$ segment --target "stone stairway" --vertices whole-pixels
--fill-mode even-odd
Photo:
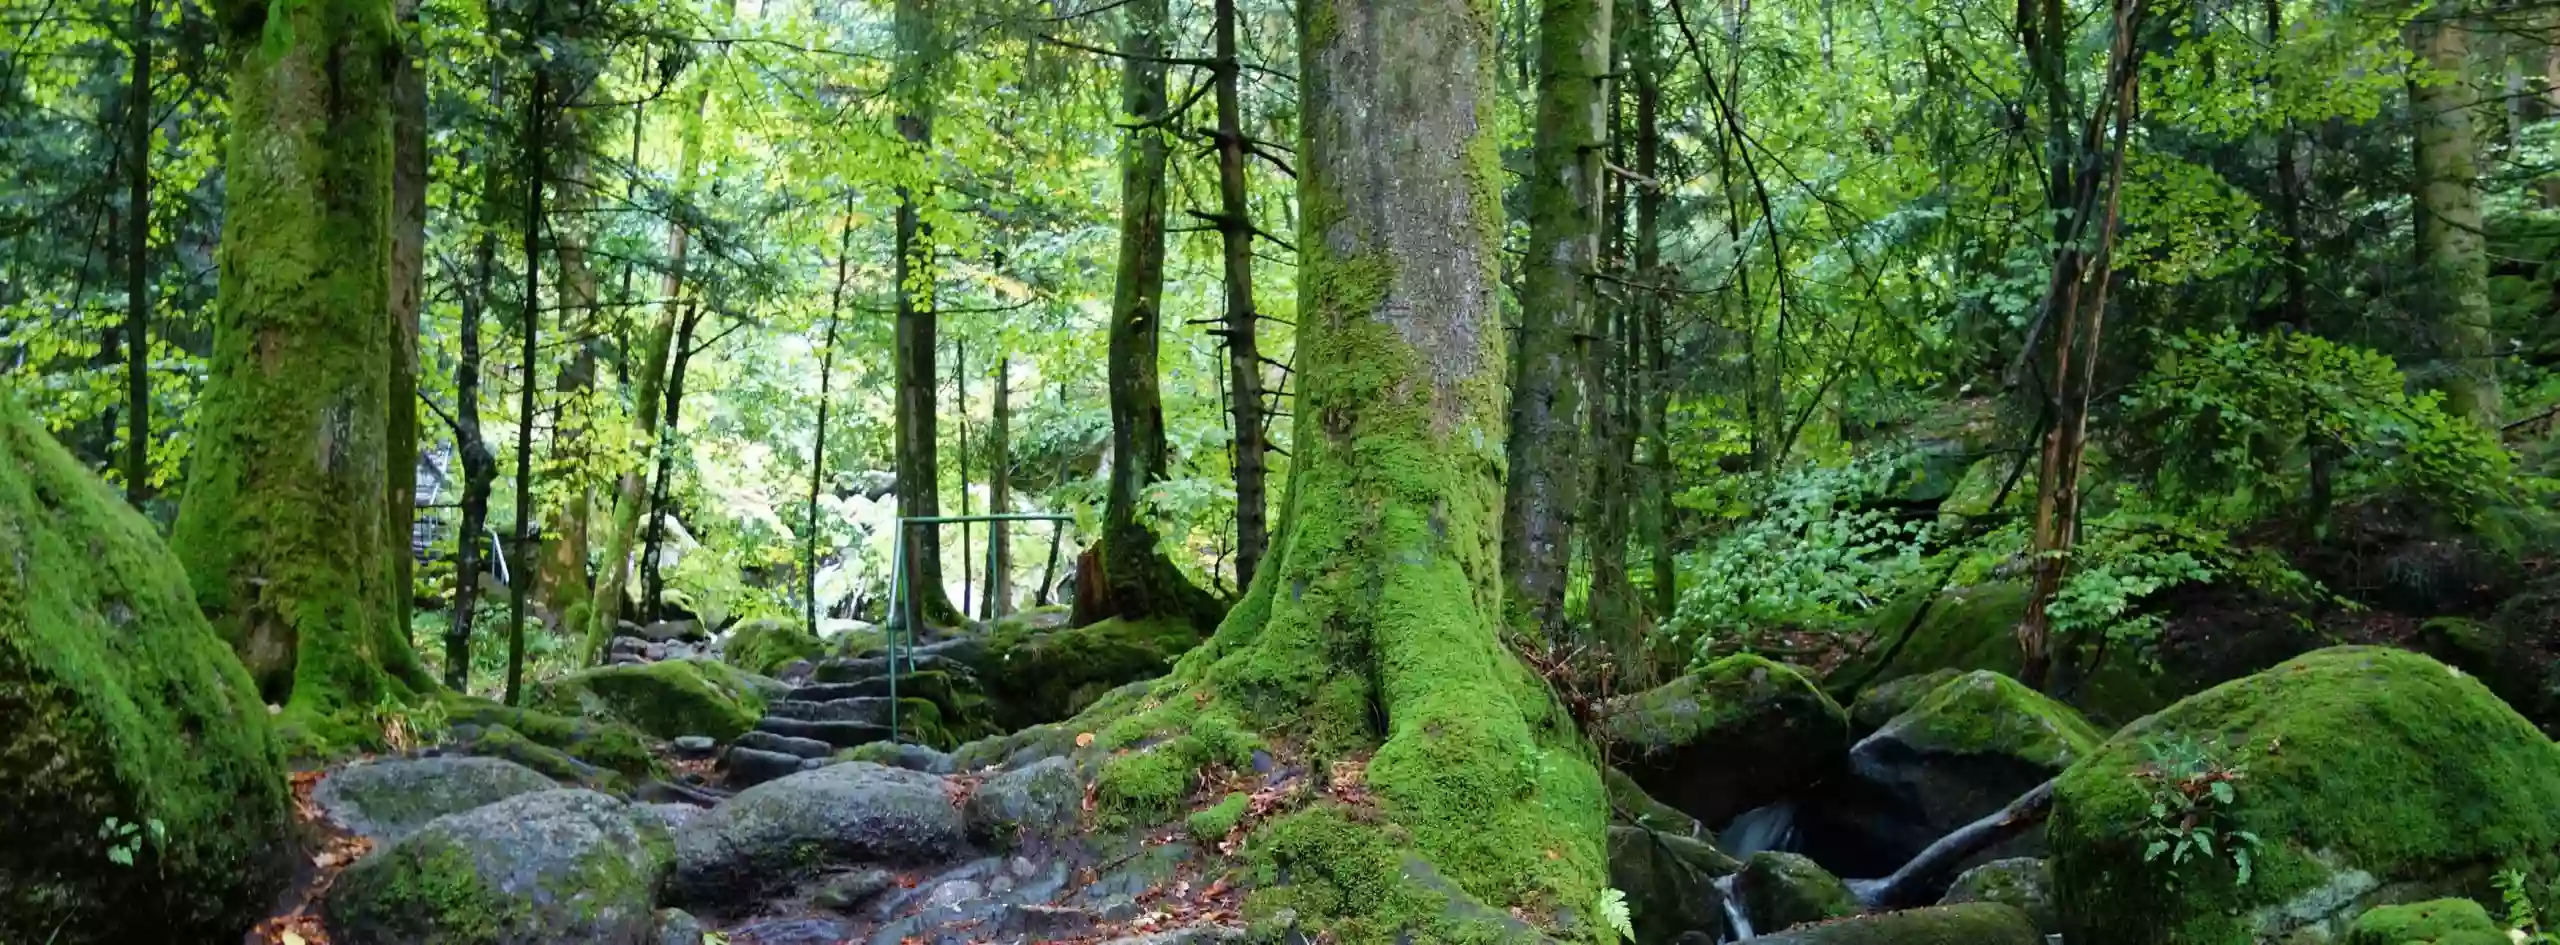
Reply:
[[[810,679],[771,703],[753,729],[734,740],[720,760],[725,786],[733,791],[820,766],[844,749],[891,739],[892,708],[901,700],[924,700],[940,706],[953,705],[954,689],[976,689],[975,673],[961,658],[979,643],[971,636],[921,646],[900,654],[896,682],[898,697],[893,700],[889,660],[883,654],[831,658],[818,663]],[[909,719],[899,720],[912,742],[918,727]]]

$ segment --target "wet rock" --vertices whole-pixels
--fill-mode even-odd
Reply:
[[[969,835],[977,841],[1000,847],[1059,838],[1073,832],[1078,823],[1084,788],[1066,759],[1053,757],[1022,768],[1003,772],[984,780],[968,799],[964,814]]]
[[[2025,914],[2010,906],[1994,903],[1973,903],[1954,906],[1942,906],[1842,919],[1749,940],[1754,945],[2045,945],[2046,940]]]
[[[1747,654],[1728,657],[1654,689],[1614,701],[1606,709],[1600,725],[1631,754],[1621,769],[1650,795],[1706,823],[1716,824],[1805,788],[1839,769],[1849,743],[1847,714],[1806,677],[1789,667]]]
[[[506,798],[560,787],[551,778],[524,766],[495,757],[454,757],[380,760],[350,765],[326,776],[313,790],[313,800],[334,822],[356,834],[380,841],[393,841],[407,836],[440,816],[471,810]]]
[[[1804,856],[1779,852],[1761,852],[1751,857],[1735,880],[1735,895],[1754,930],[1767,934],[1803,925],[1853,915],[1860,911],[1855,897],[1845,883]]]
[[[819,908],[846,914],[858,909],[898,885],[898,876],[889,870],[877,868],[865,868],[835,875],[822,881],[811,896],[811,904]]]
[[[1959,876],[1938,904],[1953,905],[1974,902],[1994,902],[2013,906],[2028,915],[2041,933],[2059,934],[2060,924],[2053,897],[2050,871],[2043,860],[2023,857],[1997,860],[1972,869]]]
[[[819,869],[849,866],[915,864],[953,859],[963,844],[963,823],[942,778],[863,762],[847,762],[800,773],[750,788],[691,823],[675,834],[676,864],[671,896],[677,904],[742,902]]]
[[[818,917],[788,918],[755,920],[732,927],[726,931],[730,945],[840,945],[853,939],[856,929],[844,920]]]
[[[836,750],[833,746],[819,740],[781,735],[761,730],[748,732],[738,737],[732,744],[732,750],[742,748],[791,755],[803,758],[822,758],[832,756]]]
[[[1706,842],[1674,834],[1615,826],[1609,828],[1609,885],[1626,893],[1638,945],[1654,945],[1670,941],[1685,931],[1719,929],[1723,921],[1723,896],[1714,883],[1717,878],[1737,872],[1742,866]]]
[[[678,757],[692,759],[709,757],[717,750],[717,740],[709,736],[699,735],[688,735],[675,738],[670,743],[670,748]]]
[[[661,829],[611,797],[585,790],[554,790],[513,797],[466,812],[442,817],[350,866],[331,886],[322,913],[337,942],[347,945],[439,945],[464,941],[489,945],[615,945],[646,940],[659,926],[652,898],[669,865],[667,836]]]
[[[1946,681],[1850,750],[1850,770],[1885,799],[1905,835],[1892,841],[1913,853],[1934,839],[2001,809],[2021,794],[2054,777],[2096,748],[2104,737],[2073,710],[1999,673],[1975,671]],[[2043,846],[2040,830],[2002,847],[2006,855],[2041,853]]]
[[[747,789],[801,772],[812,759],[790,754],[734,745],[722,758],[726,784],[733,789]]]

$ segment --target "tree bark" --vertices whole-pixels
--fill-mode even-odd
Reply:
[[[525,128],[521,153],[526,201],[523,238],[524,284],[521,305],[521,353],[515,483],[514,547],[518,556],[528,557],[533,548],[532,439],[540,380],[538,340],[540,318],[539,277],[545,179],[548,173],[547,134],[549,79],[548,66],[537,59],[525,108]],[[526,629],[535,569],[523,569],[510,580],[511,605],[503,699],[509,706],[520,705]],[[548,0],[535,0],[533,17],[538,25],[547,19]]]
[[[445,685],[458,692],[469,692],[470,647],[485,566],[478,550],[485,540],[488,505],[496,476],[496,462],[483,436],[479,407],[482,356],[480,334],[483,314],[488,308],[495,271],[497,208],[495,197],[502,183],[502,168],[493,142],[484,160],[480,213],[481,230],[474,256],[474,288],[461,299],[455,391],[456,440],[463,480],[457,549],[455,597],[444,643]],[[501,107],[502,95],[493,64],[490,102],[493,108]]]
[[[125,491],[127,501],[139,509],[149,494],[150,470],[148,456],[150,420],[149,375],[149,324],[153,301],[150,278],[151,157],[153,133],[151,75],[154,0],[133,0],[130,43],[131,65],[125,131],[128,146],[127,255],[127,311],[121,339],[126,352],[126,394]]]
[[[1641,480],[1639,529],[1650,560],[1653,617],[1669,618],[1677,603],[1676,573],[1669,538],[1672,513],[1668,410],[1670,395],[1670,366],[1665,335],[1668,328],[1663,286],[1668,276],[1661,265],[1662,147],[1659,116],[1663,67],[1653,29],[1652,0],[1639,0],[1628,58],[1636,96],[1636,173],[1649,183],[1640,186],[1636,200],[1635,272],[1640,288],[1635,299],[1644,338],[1641,353],[1639,435],[1647,451],[1638,471]]]
[[[203,611],[239,652],[268,702],[282,705],[286,729],[311,738],[364,737],[367,709],[433,687],[394,620],[385,474],[392,161],[392,70],[398,38],[390,0],[324,0],[272,7],[252,0],[226,0],[216,11],[232,51],[231,100],[219,293],[207,383],[197,405],[198,442],[173,541]]]
[[[1011,511],[1010,482],[1010,358],[1009,354],[997,359],[987,447],[990,460],[988,513],[1003,516]],[[1012,560],[1011,525],[999,520],[990,524],[984,600],[981,607],[981,618],[989,620],[998,619],[1012,612]]]
[[[1564,604],[1586,461],[1586,338],[1592,333],[1597,301],[1592,282],[1598,262],[1605,185],[1602,164],[1607,107],[1606,78],[1611,66],[1610,0],[1544,0],[1539,9],[1537,122],[1528,188],[1530,236],[1521,297],[1522,319],[1513,365],[1502,560],[1507,587],[1527,627],[1554,638],[1565,630]]]
[[[404,639],[410,639],[414,588],[414,532],[419,441],[418,406],[420,314],[422,310],[429,165],[426,79],[418,59],[423,49],[406,39],[416,35],[418,12],[416,0],[398,0],[403,37],[394,67],[394,108],[390,312],[392,338],[387,405],[387,529],[395,565],[392,593],[393,619]]]
[[[2277,311],[2280,320],[2298,330],[2309,330],[2307,275],[2308,267],[2300,218],[2301,200],[2301,181],[2297,161],[2298,141],[2292,122],[2288,117],[2277,130],[2275,161],[2280,235],[2284,241],[2283,260],[2283,297]],[[2282,0],[2266,0],[2264,6],[2268,42],[2271,48],[2283,40]]]
[[[2444,392],[2448,410],[2495,429],[2501,412],[2494,336],[2487,290],[2487,262],[2477,170],[2477,144],[2471,114],[2474,99],[2470,87],[2470,30],[2460,20],[2464,6],[2448,0],[2434,5],[2409,26],[2411,46],[2433,74],[2411,87],[2410,104],[2415,125],[2416,249],[2422,276],[2416,297],[2435,357],[2432,386]]]
[[[1596,770],[1565,712],[1501,641],[1506,593],[1501,567],[1506,357],[1499,292],[1503,176],[1494,135],[1492,19],[1460,0],[1312,0],[1299,8],[1303,137],[1300,149],[1299,393],[1292,470],[1266,572],[1207,642],[1187,656],[1126,724],[1091,729],[1111,737],[1214,732],[1213,714],[1301,747],[1354,796],[1315,799],[1272,830],[1271,865],[1314,894],[1292,900],[1311,938],[1344,930],[1386,938],[1394,927],[1416,941],[1447,941],[1479,915],[1512,916],[1554,933],[1561,912],[1586,913],[1605,885],[1604,804]],[[1426,896],[1459,901],[1396,913]],[[1322,766],[1365,757],[1365,766]]]
[[[1259,318],[1253,295],[1251,243],[1255,231],[1251,217],[1241,105],[1236,0],[1214,0],[1216,135],[1220,188],[1219,228],[1221,233],[1225,294],[1224,332],[1229,364],[1231,444],[1236,507],[1238,588],[1249,587],[1267,546],[1267,447],[1264,428],[1262,363],[1258,339]]]
[[[965,519],[973,514],[970,490],[968,400],[966,386],[968,377],[965,352],[965,338],[955,335],[953,346],[954,380],[958,425],[958,477],[960,516]],[[962,563],[962,594],[958,600],[963,618],[967,618],[966,608],[973,598],[972,573],[972,524],[963,520],[959,525],[961,542],[959,559]]]
[[[565,103],[556,119],[562,123],[557,149],[565,158],[551,229],[556,235],[552,252],[560,271],[555,291],[559,301],[555,322],[563,339],[573,345],[572,355],[557,377],[558,403],[550,444],[550,476],[568,479],[562,506],[550,512],[551,527],[546,529],[538,587],[545,612],[561,619],[584,618],[583,610],[591,605],[589,567],[591,521],[596,498],[590,467],[589,440],[597,365],[598,277],[588,260],[589,223],[597,198],[591,157],[578,102]],[[577,87],[592,88],[592,76],[571,77]]]
[[[841,229],[838,262],[822,349],[820,380],[812,456],[812,467],[804,537],[803,578],[806,619],[812,633],[816,634],[822,609],[817,597],[818,550],[820,537],[819,504],[826,480],[826,455],[833,366],[844,294],[848,281],[854,198],[848,194],[846,201],[846,217]]]
[[[672,485],[677,471],[675,462],[681,439],[681,408],[686,390],[685,381],[694,347],[693,341],[704,312],[698,303],[689,307],[679,320],[671,348],[671,361],[665,373],[665,393],[656,452],[656,471],[648,505],[648,523],[643,532],[644,543],[641,555],[643,582],[642,613],[650,620],[664,619],[664,581],[662,551],[666,536],[666,520],[672,500]]]
[[[1162,127],[1168,120],[1164,61],[1167,0],[1134,0],[1124,7],[1119,52],[1123,60],[1122,111],[1129,126],[1121,142],[1121,210],[1119,256],[1108,342],[1108,368],[1113,441],[1111,473],[1097,554],[1103,596],[1099,602],[1080,595],[1073,623],[1083,625],[1116,616],[1132,619],[1179,616],[1205,629],[1214,625],[1222,610],[1214,597],[1190,582],[1164,553],[1154,529],[1140,518],[1147,488],[1167,475],[1169,462],[1159,386],[1159,335],[1165,259],[1165,172],[1168,149]]]
[[[895,224],[895,384],[898,392],[894,428],[899,516],[913,518],[938,516],[937,320],[934,308],[936,269],[930,227],[922,218],[923,188],[901,185]],[[939,57],[940,39],[932,0],[897,0],[893,16],[898,52],[892,82],[898,105],[897,126],[915,161],[930,161],[935,95],[931,83]],[[933,525],[905,528],[905,608],[890,619],[909,628],[920,622],[946,626],[960,619],[942,581],[939,532]]]

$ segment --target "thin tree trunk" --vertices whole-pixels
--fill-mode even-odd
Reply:
[[[1564,606],[1585,463],[1588,371],[1586,339],[1593,331],[1596,300],[1592,282],[1598,265],[1605,185],[1602,164],[1610,66],[1611,13],[1609,0],[1544,0],[1539,9],[1537,114],[1528,197],[1530,230],[1518,348],[1514,353],[1502,557],[1506,586],[1525,626],[1554,638],[1565,630]]]
[[[2410,28],[2412,46],[2434,74],[2411,87],[2410,104],[2415,124],[2416,250],[2423,277],[2416,297],[2430,333],[2435,360],[2433,386],[2445,392],[2447,409],[2495,429],[2501,412],[2493,328],[2487,292],[2487,258],[2477,173],[2477,145],[2471,114],[2474,99],[2469,85],[2470,31],[2459,19],[2465,7],[2449,0],[2431,6]]]
[[[1663,65],[1656,45],[1651,0],[1639,0],[1629,62],[1633,73],[1637,112],[1636,173],[1647,181],[1637,194],[1635,268],[1641,288],[1637,300],[1643,332],[1640,436],[1648,450],[1639,472],[1642,478],[1640,529],[1650,560],[1653,617],[1667,619],[1676,608],[1677,585],[1669,538],[1672,513],[1668,410],[1670,395],[1670,366],[1666,341],[1667,319],[1662,286],[1669,277],[1661,265],[1662,151],[1659,118]]]
[[[2285,243],[2283,253],[2283,297],[2278,310],[2279,319],[2298,330],[2309,330],[2306,247],[2300,220],[2301,182],[2297,164],[2298,136],[2288,118],[2277,130],[2275,162],[2280,234]],[[2268,42],[2271,48],[2283,41],[2282,0],[2266,0],[2264,7]]]
[[[664,599],[663,549],[666,539],[666,521],[672,501],[672,485],[676,475],[676,460],[681,444],[681,410],[694,339],[704,311],[698,303],[689,307],[679,322],[672,344],[671,362],[666,373],[665,394],[656,452],[656,472],[648,506],[649,522],[645,529],[642,556],[643,592],[642,613],[652,620],[665,620]]]
[[[1216,66],[1214,70],[1220,191],[1219,229],[1221,233],[1225,288],[1225,335],[1229,365],[1231,444],[1236,504],[1238,589],[1249,587],[1267,545],[1267,445],[1264,438],[1262,369],[1252,277],[1252,239],[1255,232],[1251,216],[1239,87],[1241,68],[1237,41],[1236,0],[1214,0]]]
[[[820,538],[819,503],[826,479],[826,457],[828,426],[832,395],[831,380],[844,294],[848,281],[854,198],[848,194],[840,238],[838,263],[822,350],[820,380],[813,447],[809,498],[807,503],[803,559],[803,576],[806,619],[812,634],[817,632],[821,609],[817,595],[818,551]]]
[[[387,528],[395,570],[392,591],[393,621],[404,639],[411,638],[415,556],[413,548],[419,442],[418,405],[420,316],[422,310],[429,165],[426,79],[418,58],[423,49],[403,43],[394,66],[394,102],[390,320],[392,333],[387,418],[386,480]],[[398,9],[405,36],[415,36],[418,14],[416,0],[399,0]]]
[[[139,509],[149,494],[149,322],[153,301],[149,272],[149,244],[151,205],[151,150],[153,134],[151,77],[154,0],[134,0],[130,35],[131,66],[125,132],[128,144],[127,257],[127,311],[121,339],[126,352],[126,396],[125,489],[127,501]]]
[[[958,422],[958,466],[960,514],[964,519],[972,514],[970,493],[968,400],[966,386],[967,379],[965,349],[965,339],[954,336],[954,370],[953,374]],[[960,525],[963,593],[958,602],[962,609],[962,617],[967,618],[966,608],[974,595],[971,581],[972,531],[970,523],[963,521]]]
[[[474,286],[461,300],[455,387],[456,441],[463,476],[456,568],[456,594],[445,641],[445,685],[463,694],[469,692],[470,648],[485,567],[478,551],[485,539],[488,504],[497,474],[496,462],[484,438],[480,415],[480,394],[482,357],[480,331],[484,312],[489,309],[496,264],[499,194],[503,181],[503,165],[498,157],[497,137],[493,128],[487,137],[478,211],[480,230],[474,257]],[[503,87],[497,62],[490,65],[489,108],[503,114]]]
[[[1164,55],[1168,5],[1167,0],[1134,0],[1124,7],[1119,52],[1123,60],[1122,111],[1129,126],[1121,143],[1121,206],[1120,249],[1108,346],[1113,455],[1110,481],[1097,554],[1103,600],[1093,601],[1080,593],[1074,623],[1083,625],[1114,616],[1136,619],[1164,616],[1179,617],[1205,628],[1214,624],[1221,610],[1215,598],[1189,581],[1164,553],[1154,529],[1139,514],[1148,487],[1168,474],[1169,463],[1159,386],[1159,336],[1165,260],[1165,172],[1168,149],[1162,126],[1168,122]]]
[[[900,186],[895,226],[895,383],[898,393],[894,429],[899,516],[913,518],[939,516],[938,488],[937,321],[934,305],[936,270],[930,227],[921,220],[918,187]],[[897,0],[893,13],[898,55],[891,82],[898,102],[897,128],[917,161],[930,158],[936,93],[932,87],[941,41],[931,0]],[[939,532],[934,526],[905,528],[905,607],[890,620],[911,629],[920,623],[944,625],[958,622],[958,611],[949,598],[942,579]]]
[[[526,105],[523,158],[526,205],[523,240],[525,280],[521,305],[521,353],[515,481],[515,548],[520,560],[533,548],[532,439],[540,377],[538,356],[540,240],[543,218],[543,191],[547,173],[546,128],[549,73],[544,65],[537,63]],[[536,576],[528,568],[515,574],[510,584],[511,606],[503,697],[507,705],[520,705],[529,593]],[[537,23],[547,22],[548,0],[535,0],[534,18]]]
[[[567,478],[566,494],[546,531],[538,585],[545,611],[558,618],[584,621],[591,591],[588,568],[591,520],[596,498],[590,467],[589,419],[594,413],[593,397],[598,358],[595,332],[600,320],[597,306],[601,289],[588,259],[588,221],[596,204],[595,183],[584,130],[577,118],[579,103],[565,103],[561,115],[563,136],[557,147],[566,157],[555,213],[553,254],[560,271],[555,290],[560,302],[555,320],[562,338],[575,347],[557,379],[558,403],[549,449],[553,476]]]
[[[997,358],[987,446],[990,459],[988,478],[989,492],[988,513],[1003,516],[1011,511],[1010,482],[1010,355]],[[987,572],[981,618],[989,620],[999,619],[1012,612],[1012,585],[1011,526],[1005,521],[991,523],[988,534]]]
[[[171,541],[207,617],[233,646],[287,729],[314,737],[367,724],[349,708],[406,699],[433,686],[392,617],[393,574],[384,501],[389,348],[392,88],[397,39],[390,0],[315,0],[272,7],[233,3],[219,20],[232,55],[221,279],[206,385],[197,403],[189,481]]]

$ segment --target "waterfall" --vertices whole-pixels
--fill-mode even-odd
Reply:
[[[1746,859],[1759,852],[1788,849],[1794,845],[1796,806],[1792,800],[1784,800],[1739,814],[1715,839],[1718,847],[1738,859]]]
[[[1735,885],[1738,874],[1717,878],[1713,884],[1720,894],[1720,903],[1726,926],[1723,935],[1717,940],[1720,944],[1738,942],[1754,937],[1754,932],[1748,918],[1742,910],[1735,893]]]

